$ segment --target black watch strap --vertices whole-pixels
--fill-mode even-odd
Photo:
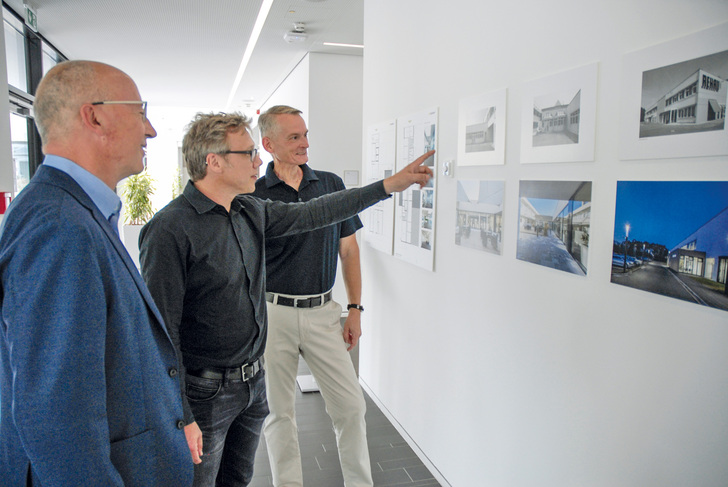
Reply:
[[[365,311],[364,310],[364,307],[358,304],[348,304],[347,306],[347,310],[353,309],[357,309],[361,312]]]

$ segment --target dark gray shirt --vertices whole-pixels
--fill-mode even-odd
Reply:
[[[363,225],[357,215],[342,222],[309,232],[290,236],[274,238],[266,237],[266,256],[267,290],[271,292],[295,295],[321,294],[332,288],[336,277],[340,239],[354,234]],[[256,189],[253,195],[265,199],[287,202],[307,201],[320,196],[345,189],[344,183],[339,176],[329,172],[312,170],[307,164],[301,166],[303,176],[297,191],[275,175],[274,162],[268,165],[265,176],[256,181]]]
[[[294,234],[322,227],[348,218],[369,206],[387,197],[382,181],[362,188],[342,191],[303,203],[288,204],[241,195],[232,202],[230,212],[205,196],[190,182],[181,195],[160,211],[142,229],[139,243],[142,274],[168,328],[171,338],[181,355],[184,387],[184,371],[188,369],[233,367],[254,361],[263,354],[267,330],[265,298],[265,238]],[[186,420],[192,422],[193,418],[183,394]]]

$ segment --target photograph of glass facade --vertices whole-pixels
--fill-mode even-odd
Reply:
[[[517,250],[517,259],[584,276],[587,272],[590,228],[591,202],[591,181],[520,181],[519,228]]]

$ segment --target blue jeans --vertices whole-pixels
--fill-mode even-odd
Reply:
[[[208,487],[247,486],[253,477],[254,461],[264,419],[269,414],[265,385],[265,370],[260,370],[257,375],[248,381],[224,379],[220,380],[205,379],[186,375],[186,394],[192,411],[203,436],[203,450],[202,463],[194,466],[194,487]]]

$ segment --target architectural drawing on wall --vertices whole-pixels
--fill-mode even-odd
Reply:
[[[591,204],[591,181],[520,181],[519,228],[517,250],[517,259],[549,267],[579,275],[586,275],[589,245]]]
[[[436,222],[436,182],[437,176],[435,155],[424,163],[433,169],[434,176],[423,189],[416,185],[395,196],[394,239],[394,256],[428,270],[434,270],[434,254]],[[396,166],[397,171],[424,153],[436,148],[438,110],[434,109],[397,119]]]
[[[728,294],[725,287],[728,274],[728,182],[642,181],[618,181],[613,246],[611,282],[670,297],[728,311]]]
[[[728,23],[698,33],[626,55],[623,61],[621,96],[622,110],[620,123],[622,154],[622,159],[651,159],[719,155],[728,154],[728,128],[725,122],[728,93]]]
[[[459,111],[458,144],[458,164],[462,166],[504,164],[505,141],[506,96],[507,92],[504,88],[498,91],[460,100]]]
[[[594,152],[598,64],[594,63],[589,65],[530,82],[525,85],[522,101],[521,144],[522,162],[534,163],[590,161],[594,159]]]
[[[504,180],[458,180],[457,185],[456,208],[456,228],[455,243],[461,246],[498,254],[502,254],[502,227],[504,192]]]
[[[728,90],[728,50],[722,52],[643,72],[642,77],[642,98],[640,114],[640,128],[639,137],[672,136],[680,134],[721,130],[725,129],[726,102]]]
[[[393,120],[373,125],[368,128],[367,137],[366,185],[391,176],[394,172],[396,145],[396,122]],[[392,198],[388,198],[367,209],[362,215],[364,224],[363,239],[372,247],[391,256],[393,247],[394,203]]]

